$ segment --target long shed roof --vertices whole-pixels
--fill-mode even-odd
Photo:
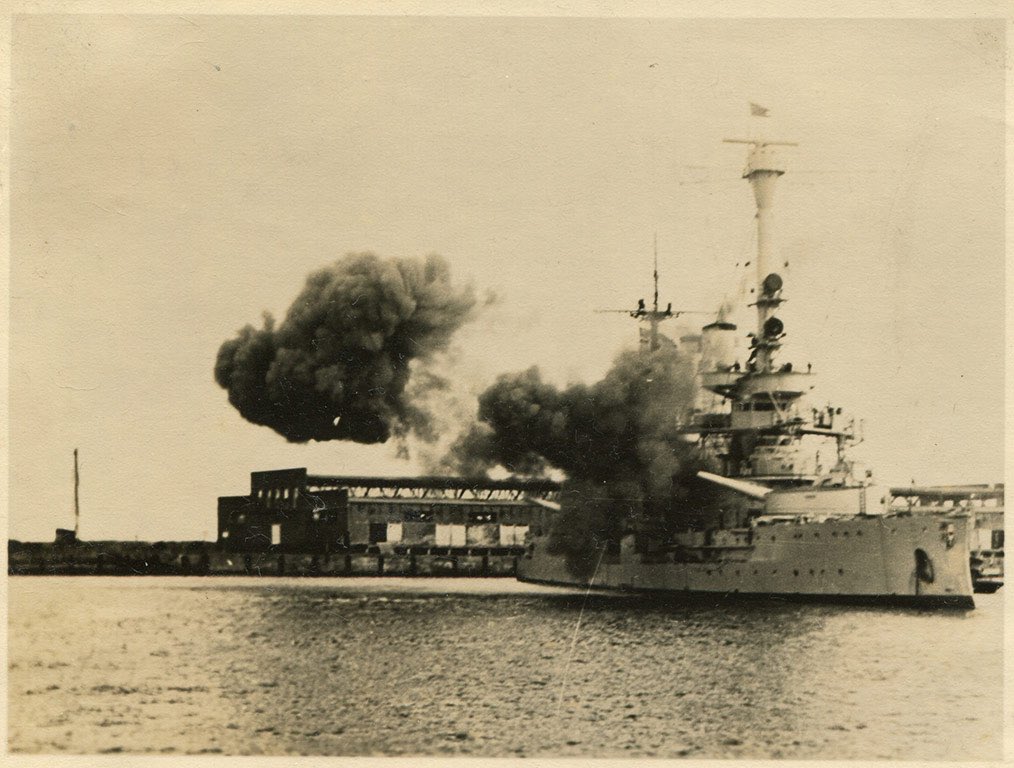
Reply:
[[[402,477],[331,475],[308,475],[306,481],[309,486],[369,486],[391,488],[416,488],[478,490],[518,490],[532,492],[544,492],[560,490],[560,483],[551,480],[539,479],[512,479],[494,480],[486,478],[471,478],[447,476],[424,476]]]

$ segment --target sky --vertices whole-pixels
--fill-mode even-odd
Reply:
[[[823,397],[862,417],[864,441],[855,451],[888,484],[1002,481],[1004,424],[1004,22],[995,20],[212,16],[208,15],[17,15],[11,24],[10,537],[49,541],[56,527],[73,527],[73,448],[80,449],[82,538],[214,539],[216,496],[246,493],[250,471],[304,466],[317,473],[412,474],[424,469],[419,450],[406,462],[390,444],[294,443],[240,418],[212,377],[219,345],[267,311],[282,317],[310,272],[351,251],[417,257],[439,252],[458,280],[498,299],[457,335],[445,369],[462,395],[461,417],[497,374],[537,365],[552,382],[595,381],[638,335],[632,319],[592,310],[629,307],[651,294],[652,240],[657,232],[661,299],[677,308],[711,310],[738,293],[754,245],[753,196],[741,177],[746,149],[723,138],[763,138],[799,142],[781,152],[787,168],[776,195],[777,243],[785,275],[787,344],[780,359],[813,364]],[[750,117],[749,101],[770,109],[768,118]]]

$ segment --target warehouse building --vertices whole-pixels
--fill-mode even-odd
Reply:
[[[494,480],[451,477],[383,477],[311,475],[303,468],[252,472],[250,495],[218,498],[218,544],[226,551],[240,552],[277,551],[281,552],[328,553],[342,550],[416,552],[510,551],[521,547],[532,520],[543,511],[532,499],[556,501],[560,484],[543,480]]]

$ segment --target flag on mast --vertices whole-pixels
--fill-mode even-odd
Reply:
[[[749,102],[750,110],[752,116],[767,117],[768,115],[769,109],[757,104],[753,102]]]

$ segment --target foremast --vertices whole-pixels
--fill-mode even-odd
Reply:
[[[775,359],[786,335],[784,323],[776,313],[786,299],[783,293],[784,280],[776,269],[774,197],[778,179],[786,172],[776,153],[777,147],[798,146],[795,142],[754,139],[725,139],[726,143],[746,144],[749,148],[743,177],[751,184],[756,204],[757,249],[755,301],[750,305],[756,308],[756,329],[750,333],[750,353],[745,366],[729,358],[735,326],[721,312],[717,321],[702,328],[701,384],[704,389],[720,396],[730,409],[700,415],[695,429],[723,463],[722,471],[726,476],[753,477],[777,485],[802,485],[825,481],[838,485],[851,482],[849,467],[844,455],[845,444],[852,438],[852,428],[841,426],[841,410],[828,407],[805,414],[800,402],[814,387],[814,375],[808,363],[804,372],[788,362],[780,365]],[[804,436],[818,436],[818,440],[803,441]],[[825,443],[823,457],[817,444]]]

